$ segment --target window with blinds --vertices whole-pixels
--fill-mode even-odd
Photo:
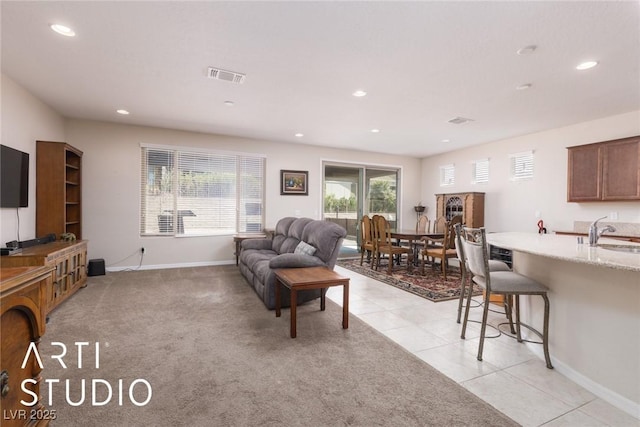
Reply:
[[[241,154],[212,152],[189,149],[166,147],[141,146],[141,210],[140,235],[200,235],[231,234],[239,232],[261,231],[263,227],[263,206],[265,163],[265,157]]]
[[[489,159],[480,159],[482,160],[477,160],[472,163],[472,184],[487,183],[489,180]]]
[[[455,181],[455,168],[454,164],[440,166],[440,186],[445,186],[454,185]]]
[[[533,150],[525,152],[510,154],[510,179],[513,181],[529,179],[533,178],[534,166]]]

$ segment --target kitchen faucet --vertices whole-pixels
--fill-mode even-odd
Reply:
[[[596,246],[599,239],[602,234],[607,231],[611,232],[615,232],[616,228],[610,225],[608,225],[601,230],[598,230],[597,222],[601,220],[607,218],[607,216],[602,217],[596,220],[590,225],[589,230],[589,246]]]

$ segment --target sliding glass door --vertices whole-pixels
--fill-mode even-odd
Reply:
[[[359,228],[359,219],[364,215],[382,215],[390,221],[392,226],[397,225],[398,205],[399,172],[397,168],[324,162],[323,167],[323,218],[343,226],[347,231],[347,236],[343,244],[342,254],[357,253],[360,241]]]

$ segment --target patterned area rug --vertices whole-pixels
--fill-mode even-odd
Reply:
[[[387,266],[382,261],[378,271],[371,269],[369,264],[365,261],[361,267],[359,257],[358,259],[338,259],[337,265],[355,272],[420,296],[435,302],[439,302],[454,299],[458,299],[460,295],[460,288],[461,274],[459,268],[450,265],[447,274],[447,280],[443,278],[439,265],[434,270],[429,264],[425,268],[425,275],[422,276],[420,267],[414,268],[412,272],[408,272],[405,266],[395,266],[391,275],[386,274]],[[481,295],[482,291],[479,289],[474,289],[474,296]]]

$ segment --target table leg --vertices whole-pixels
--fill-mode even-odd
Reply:
[[[297,292],[296,290],[292,285],[291,290],[291,309],[290,311],[291,315],[290,334],[291,338],[295,338],[297,334],[296,335],[297,313]]]
[[[280,317],[281,315],[281,287],[282,285],[280,281],[276,275],[275,282],[275,305],[276,317]]]
[[[240,245],[240,241],[236,241],[235,244],[236,248],[235,250],[236,262],[236,266],[238,266],[239,262]]]
[[[349,284],[348,282],[343,285],[343,319],[342,323],[343,329],[348,329],[349,304]]]
[[[328,289],[329,288],[324,288],[322,289],[321,290],[321,311],[325,311],[325,300],[326,302],[325,296]]]

